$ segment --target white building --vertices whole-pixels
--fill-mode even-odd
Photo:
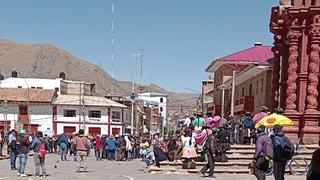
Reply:
[[[167,95],[165,94],[153,92],[145,92],[143,93],[139,93],[138,98],[144,100],[144,101],[155,102],[157,103],[159,109],[158,110],[159,113],[163,120],[162,125],[163,123],[163,127],[165,127],[167,123]]]
[[[126,115],[125,112],[128,108],[124,105],[111,100],[107,99],[103,97],[91,96],[67,95],[59,95],[53,102],[53,109],[54,123],[53,127],[54,131],[59,134],[64,132],[71,133],[79,130],[79,128],[84,129],[89,134],[94,136],[97,134],[104,134],[108,135],[111,134],[115,135],[117,134],[121,135],[123,132],[123,127]]]
[[[6,88],[0,88],[0,129],[8,129],[6,130],[14,129],[18,130],[23,128],[29,132],[34,133],[37,131],[44,131],[48,129],[48,128],[52,130],[53,124],[52,108],[51,104],[52,100],[56,95],[56,93],[54,90],[34,89],[7,88]]]
[[[77,81],[67,80],[60,78],[53,79],[31,78],[25,78],[12,77],[2,80],[0,80],[0,88],[12,88],[33,89],[42,89],[53,90],[57,91],[57,94],[80,94],[80,92],[84,95],[95,95],[95,83],[90,83]]]

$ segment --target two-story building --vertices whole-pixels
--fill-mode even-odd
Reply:
[[[107,135],[111,134],[116,135],[116,134],[121,135],[123,132],[123,126],[125,119],[127,115],[126,111],[127,107],[124,105],[108,99],[104,97],[92,96],[70,95],[60,95],[55,99],[53,101],[53,130],[59,134],[64,132],[71,133],[79,130],[80,128],[83,129],[91,135],[101,134],[105,134]]]
[[[272,77],[270,73],[267,69],[272,66],[274,56],[270,46],[264,46],[260,43],[256,43],[254,47],[220,58],[214,61],[207,67],[206,71],[214,74],[214,91],[213,95],[214,111],[214,115],[221,115],[223,110],[224,116],[230,114],[231,108],[232,87],[233,75],[235,78],[235,103],[234,108],[235,114],[242,115],[245,111],[256,112],[261,106],[259,105],[269,105],[269,102],[257,96],[268,95],[266,94],[255,93],[259,87],[264,89],[263,92],[271,91],[271,87],[270,80]],[[221,95],[224,94],[224,97]]]
[[[0,129],[5,129],[8,131],[12,129],[24,129],[34,134],[38,131],[44,131],[50,129],[52,130],[53,124],[53,119],[51,101],[56,97],[56,93],[54,90],[36,89],[9,88],[0,88],[0,107],[1,111],[0,116]]]

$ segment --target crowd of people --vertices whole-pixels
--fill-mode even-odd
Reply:
[[[256,127],[258,121],[247,112],[241,120],[236,120],[232,118],[225,119],[208,113],[204,119],[201,114],[197,114],[193,117],[186,117],[185,121],[177,129],[173,134],[161,137],[157,134],[150,135],[148,134],[138,136],[138,134],[110,135],[97,135],[93,137],[87,134],[81,129],[76,133],[71,134],[65,133],[58,135],[49,135],[39,131],[34,136],[29,134],[23,129],[18,132],[12,129],[7,136],[1,136],[1,144],[7,142],[10,159],[11,170],[16,171],[18,176],[25,177],[25,168],[28,161],[28,157],[29,151],[33,151],[34,165],[35,169],[34,176],[46,176],[45,159],[47,153],[54,153],[59,154],[61,161],[67,161],[70,156],[73,161],[77,161],[76,172],[87,172],[87,158],[90,154],[90,152],[94,152],[93,156],[99,161],[104,159],[112,161],[129,161],[135,159],[139,159],[143,161],[147,168],[153,165],[160,168],[162,161],[181,162],[184,169],[195,169],[195,160],[204,161],[208,163],[200,170],[199,174],[205,176],[207,172],[209,177],[215,177],[214,172],[215,162],[228,162],[227,152],[230,148],[232,144],[256,144],[255,154],[252,163],[253,173],[258,180],[265,180],[267,171],[271,160],[273,161],[274,174],[275,180],[284,180],[285,168],[287,162],[293,156],[294,146],[288,137],[283,133],[281,125],[276,125],[272,128],[268,128],[263,125]],[[308,180],[320,179],[319,166],[319,150],[317,150],[314,155],[308,174]],[[261,107],[261,113],[269,114],[267,107]],[[276,109],[275,113],[282,114],[281,109]]]

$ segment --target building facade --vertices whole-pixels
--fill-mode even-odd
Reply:
[[[319,70],[320,60],[319,56],[320,48],[320,15],[319,11],[320,5],[320,0],[291,0],[289,5],[285,5],[282,0],[278,6],[273,7],[271,17],[270,30],[274,35],[274,45],[273,49],[275,60],[273,78],[272,95],[273,107],[280,107],[284,109],[285,115],[294,120],[294,126],[286,127],[287,133],[291,135],[291,138],[300,143],[320,143],[320,117],[319,94]]]
[[[0,88],[0,105],[1,109],[0,122],[0,129],[4,129],[7,131],[14,129],[18,130],[20,129],[24,129],[33,134],[34,134],[38,131],[44,131],[53,128],[53,120],[52,107],[51,103],[56,94],[55,90],[33,89],[9,88]]]
[[[118,135],[122,135],[124,130],[125,115],[124,115],[127,111],[127,107],[121,104],[103,97],[91,96],[67,95],[59,95],[53,102],[53,109],[54,123],[53,127],[54,131],[59,134],[65,132],[71,133],[77,131],[81,128],[91,135],[102,134],[111,135],[109,134]]]

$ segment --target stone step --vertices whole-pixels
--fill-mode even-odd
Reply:
[[[223,162],[225,163],[219,162],[215,162],[216,166],[246,166],[246,168],[251,161],[237,161],[235,162]],[[163,166],[181,166],[184,164],[181,162],[161,162],[160,164]],[[196,162],[194,163],[198,166],[202,166],[206,164],[206,162]]]
[[[229,151],[227,151],[227,154],[251,154],[253,155],[255,151],[255,149],[247,149],[243,150],[239,149],[232,149]],[[314,150],[312,149],[304,149],[302,153],[301,154],[301,155],[308,154],[313,154]]]

